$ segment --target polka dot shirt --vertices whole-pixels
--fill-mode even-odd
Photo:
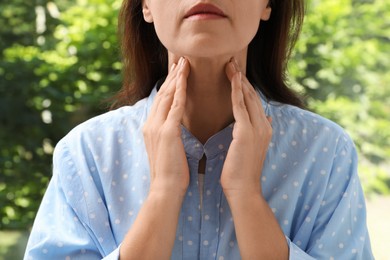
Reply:
[[[142,127],[147,117],[156,93],[155,88],[149,97],[140,101],[133,106],[123,107],[91,119],[75,128],[57,144],[54,155],[53,175],[37,214],[25,254],[25,259],[118,259],[120,244],[134,221],[147,196],[150,183],[149,164],[142,134]],[[373,259],[366,224],[366,212],[364,199],[357,172],[357,160],[355,148],[352,141],[338,125],[315,114],[292,106],[266,101],[260,96],[267,115],[272,117],[273,135],[259,182],[262,186],[263,194],[285,234],[289,247],[289,259]],[[219,182],[223,164],[232,139],[233,123],[202,144],[186,129],[182,127],[182,137],[190,170],[190,183],[181,210],[171,259],[215,259],[220,260],[241,259],[231,212]],[[205,155],[207,159],[203,187],[199,190],[198,175],[198,162]],[[202,208],[200,204],[200,193],[202,193]]]

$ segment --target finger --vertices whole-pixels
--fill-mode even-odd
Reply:
[[[176,86],[172,104],[171,105],[167,118],[167,121],[170,121],[174,123],[178,126],[180,125],[184,114],[185,109],[186,97],[187,84],[187,80],[190,70],[190,65],[188,61],[189,60],[183,59],[181,63],[178,65],[180,66],[176,81]]]
[[[231,96],[232,102],[233,115],[236,121],[236,123],[241,124],[246,124],[250,123],[249,117],[245,103],[244,96],[242,88],[243,88],[242,83],[242,77],[241,72],[236,72],[233,77],[231,82],[232,90]]]
[[[145,144],[148,151],[148,155],[151,167],[151,176],[153,181],[155,173],[154,164],[155,159],[154,156],[155,154],[154,149],[157,148],[153,145],[156,133],[155,130],[159,129],[162,123],[162,118],[165,118],[161,114],[161,108],[160,110],[157,108],[161,107],[161,101],[168,95],[169,91],[167,90],[172,84],[171,82],[175,76],[175,70],[178,64],[173,63],[164,82],[160,88],[156,96],[154,101],[147,121],[144,127]]]
[[[232,98],[233,114],[235,118],[236,122],[242,122],[250,123],[249,116],[245,102],[243,90],[243,83],[242,78],[244,78],[241,72],[237,62],[234,57],[229,61],[229,62],[225,68],[225,72],[227,76],[231,82],[232,88]]]
[[[183,63],[183,58],[181,58],[176,66],[175,64],[172,69],[171,67],[171,72],[164,83],[158,94],[155,101],[155,105],[152,111],[151,110],[151,115],[158,124],[160,124],[165,121],[168,115],[170,108],[172,104],[176,88],[176,83],[181,64]]]
[[[272,117],[271,116],[267,116],[267,119],[270,125],[272,126]]]
[[[252,98],[249,99],[254,102],[256,104],[257,110],[256,112],[252,113],[251,114],[251,120],[253,123],[255,119],[258,118],[263,123],[268,123],[267,121],[267,117],[264,110],[261,99],[258,93],[251,84],[246,77],[243,77],[243,81],[244,89],[247,89],[249,93],[249,94]]]
[[[242,76],[242,86],[244,97],[245,105],[246,105],[250,121],[254,127],[261,127],[268,123],[261,101],[257,93],[254,88],[244,74]],[[236,59],[232,58],[230,63],[231,63],[227,70],[227,75],[231,74],[233,70],[240,71],[239,65]]]
[[[256,102],[259,107],[259,109],[263,111],[264,115],[265,114],[264,109],[262,105],[261,98],[260,100],[259,94],[252,85],[246,77],[243,77],[243,83],[247,86],[249,90],[252,94],[252,95],[257,97],[257,101],[259,102]]]
[[[247,79],[243,79],[244,96],[250,119],[252,124],[258,132],[263,134],[267,137],[271,138],[272,134],[272,118],[265,115],[264,109],[263,109],[261,101],[257,93]]]
[[[178,64],[180,62],[180,58],[178,62],[178,63],[172,63],[171,67],[170,68],[167,76],[164,82],[160,88],[159,91],[159,93],[164,92],[168,87],[170,82],[176,77],[177,73],[178,69],[177,71]]]
[[[166,90],[170,84],[176,73],[175,73],[177,65],[176,63],[173,63],[166,78],[164,82],[157,93],[152,106],[150,112],[151,117],[149,118],[154,118],[154,116],[158,110],[158,108],[161,98],[166,92]]]
[[[234,75],[237,71],[233,62],[233,59],[232,59],[226,64],[225,68],[225,72],[230,82],[232,81]]]
[[[251,124],[256,127],[260,127],[261,125],[261,111],[259,108],[259,100],[257,94],[251,91],[248,85],[243,81],[242,86],[243,84],[243,94],[245,103],[248,113]]]

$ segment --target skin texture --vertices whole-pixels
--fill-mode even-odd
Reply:
[[[269,1],[261,0],[247,0],[244,5],[240,0],[227,0],[201,1],[193,0],[189,1],[171,0],[144,0],[143,5],[143,12],[145,21],[154,24],[158,36],[160,40],[169,52],[176,54],[177,58],[181,56],[188,56],[206,58],[214,58],[221,55],[228,56],[233,53],[238,52],[246,48],[256,33],[261,19],[266,20],[269,18],[271,9],[267,7]],[[206,20],[201,20],[185,19],[186,13],[194,6],[200,3],[208,3],[217,7],[223,11],[226,16],[226,19]],[[198,48],[202,45],[207,47]]]
[[[189,172],[181,138],[180,122],[184,112],[186,99],[186,78],[190,70],[188,61],[181,59],[178,65],[173,65],[168,77],[160,89],[151,110],[150,115],[144,127],[145,142],[151,166],[151,186],[149,194],[134,223],[123,241],[120,251],[120,259],[169,259],[172,251],[179,213],[185,192],[189,183]]]
[[[267,20],[271,12],[267,1],[248,0],[244,6],[240,0],[214,1],[147,0],[143,1],[143,12],[145,21],[153,23],[160,40],[168,51],[169,67],[183,56],[190,62],[191,72],[188,76],[187,83],[187,94],[186,107],[182,123],[204,144],[208,138],[222,129],[234,120],[231,103],[231,84],[225,73],[225,67],[231,58],[235,57],[242,71],[246,72],[247,47],[257,32],[261,20]],[[222,10],[226,17],[222,19],[210,20],[200,20],[186,19],[185,16],[190,9],[200,3],[207,3],[212,4]]]
[[[233,215],[239,248],[243,259],[288,259],[288,249],[286,240],[272,212],[262,195],[260,181],[262,169],[268,146],[272,136],[271,119],[267,118],[257,94],[245,76],[247,51],[248,44],[256,33],[261,20],[268,19],[271,11],[267,1],[253,0],[202,1],[219,7],[227,16],[223,19],[199,20],[185,20],[186,11],[199,2],[193,1],[169,0],[145,0],[143,4],[143,14],[146,22],[153,22],[160,40],[168,49],[169,64],[171,68],[166,79],[156,97],[149,116],[143,130],[151,171],[151,183],[149,195],[123,242],[120,251],[121,259],[170,259],[175,237],[179,214],[189,182],[189,172],[181,136],[181,124],[191,131],[203,144],[213,135],[234,121],[233,137],[221,175],[221,184]]]

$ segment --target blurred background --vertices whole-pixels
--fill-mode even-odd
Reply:
[[[93,116],[107,111],[109,105],[103,101],[112,96],[121,86],[121,65],[116,29],[120,0],[13,0],[0,2],[0,259],[21,259],[33,220],[51,175],[51,161],[54,145],[75,125]],[[303,30],[289,66],[291,86],[305,97],[308,108],[342,125],[352,137],[356,144],[360,155],[359,172],[367,199],[368,211],[368,222],[374,253],[377,259],[390,259],[390,62],[390,0],[312,0],[307,3],[307,14]]]

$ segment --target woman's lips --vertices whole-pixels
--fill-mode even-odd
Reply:
[[[218,19],[225,18],[227,17],[222,10],[221,10],[217,7],[211,4],[197,4],[189,10],[186,14],[184,18],[187,19]]]

